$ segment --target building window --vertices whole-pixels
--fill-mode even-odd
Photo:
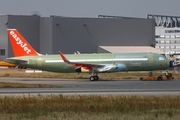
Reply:
[[[171,41],[171,43],[176,43],[176,41]]]
[[[165,33],[180,33],[180,30],[165,30]]]
[[[180,31],[180,30],[175,30],[175,33],[179,33]]]
[[[166,38],[169,38],[169,36],[166,36]]]
[[[173,35],[171,35],[171,38],[175,38],[175,36]]]
[[[164,43],[164,41],[161,41],[161,43]]]
[[[155,38],[160,38],[160,36],[158,35],[156,35]]]
[[[176,38],[180,38],[180,35],[176,35]]]
[[[0,49],[0,56],[5,56],[5,49]]]
[[[162,35],[161,34],[160,38],[164,38],[166,36]]]

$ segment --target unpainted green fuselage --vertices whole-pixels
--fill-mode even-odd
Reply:
[[[144,71],[161,70],[168,69],[169,67],[170,61],[167,59],[162,55],[154,53],[117,53],[113,54],[109,53],[104,53],[106,54],[64,54],[65,57],[71,62],[75,62],[88,64],[107,65],[114,65],[123,64],[125,67],[124,71]],[[60,55],[56,54],[58,55],[47,55],[33,56],[15,57],[7,58],[6,61],[15,64],[19,66],[23,66],[29,68],[37,69],[46,71],[59,72],[75,72],[76,67],[78,66],[73,66],[70,64],[65,63],[60,56]],[[28,61],[26,62],[21,62],[23,61]]]

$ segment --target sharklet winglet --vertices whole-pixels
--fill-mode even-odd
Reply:
[[[63,54],[63,53],[59,51],[59,53],[62,59],[65,63],[69,63],[71,62],[67,59],[66,58]]]

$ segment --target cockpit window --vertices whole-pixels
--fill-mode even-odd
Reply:
[[[167,60],[167,58],[165,57],[159,57],[159,60]]]

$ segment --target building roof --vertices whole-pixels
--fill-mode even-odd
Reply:
[[[161,54],[165,54],[165,53],[153,47],[149,46],[100,46],[98,47],[108,52],[113,53],[129,53],[134,52],[132,53],[139,52],[149,52]]]

